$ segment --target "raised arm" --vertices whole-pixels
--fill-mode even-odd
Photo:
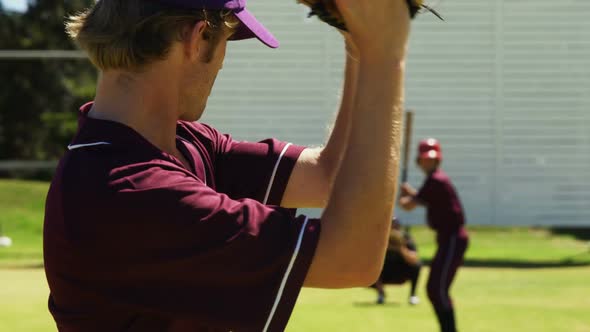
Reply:
[[[357,87],[351,118],[350,136],[322,219],[322,230],[315,256],[305,282],[305,286],[334,288],[341,287],[365,286],[375,282],[380,272],[387,245],[397,183],[396,174],[399,159],[401,122],[404,91],[403,87],[404,65],[409,27],[409,17],[404,0],[376,0],[371,2],[354,0],[336,0],[337,4],[345,19],[352,37],[360,52],[360,57]]]
[[[326,145],[322,148],[310,148],[303,151],[299,157],[290,177],[285,193],[280,206],[296,208],[301,207],[325,207],[329,197],[336,174],[340,165],[350,132],[352,114],[358,76],[358,51],[349,34],[343,33],[346,46],[346,60],[344,84],[342,91],[341,103],[337,117]]]

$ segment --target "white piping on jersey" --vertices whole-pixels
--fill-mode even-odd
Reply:
[[[275,164],[269,183],[266,192],[264,199],[262,203],[266,205],[272,188],[277,171],[281,160],[288,149],[292,144],[288,143],[283,149],[278,159]]]
[[[68,148],[70,151],[82,148],[87,147],[102,145],[109,145],[112,143],[106,142],[97,142],[93,143],[83,144],[72,145],[68,145]],[[195,147],[203,165],[204,165],[203,157],[201,155],[200,151]],[[203,180],[205,184],[206,186],[207,184],[207,179],[206,168],[204,176],[205,175]],[[191,143],[185,140],[187,142],[191,145]]]
[[[283,278],[278,292],[276,298],[264,328],[263,332],[267,331],[269,327],[282,296],[285,286],[291,271],[298,255],[301,245],[302,241],[309,219],[310,218],[306,217],[300,232],[296,246],[289,264]]]
[[[453,251],[455,250],[456,236],[452,235],[450,242],[450,248],[448,252],[447,259],[444,264],[443,271],[440,282],[440,294],[443,304],[446,308],[444,309],[449,309],[451,305],[450,304],[450,300],[448,296],[448,292],[445,291],[446,287],[446,281],[448,278],[447,273],[449,272],[450,266],[452,262],[453,256]]]
[[[94,146],[103,145],[109,145],[112,143],[106,142],[96,142],[94,143],[81,144],[73,145],[68,145],[68,149],[71,150],[69,151],[81,148]]]

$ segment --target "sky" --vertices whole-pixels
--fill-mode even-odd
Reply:
[[[22,11],[26,10],[27,4],[27,0],[0,0],[3,4],[6,9],[10,9],[20,11]]]

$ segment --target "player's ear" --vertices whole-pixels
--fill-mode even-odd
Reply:
[[[196,61],[205,52],[208,47],[207,36],[207,23],[204,21],[200,21],[187,28],[184,33],[183,44],[185,56],[191,61]]]

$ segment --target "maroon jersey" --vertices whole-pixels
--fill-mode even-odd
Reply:
[[[191,165],[187,170],[178,159],[158,149],[131,128],[119,123],[88,118],[86,114],[91,105],[85,105],[80,116],[79,131],[59,165],[47,197],[44,233],[45,269],[50,288],[49,307],[61,331],[282,331],[285,327],[312,260],[319,236],[319,220],[294,215],[294,211],[278,207],[294,164],[303,148],[271,139],[257,143],[238,142],[204,124],[177,122],[177,146]]]
[[[427,221],[429,226],[437,232],[439,240],[447,239],[450,236],[459,232],[463,232],[463,226],[465,222],[464,217],[463,209],[457,193],[448,176],[440,169],[438,169],[428,176],[417,195],[417,199],[427,207]]]

